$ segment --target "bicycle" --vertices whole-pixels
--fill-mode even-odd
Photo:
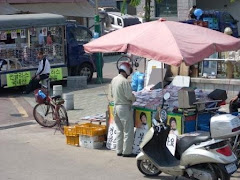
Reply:
[[[144,59],[146,59],[138,56],[123,54],[125,55],[123,55],[118,59],[116,65],[118,70],[119,68],[119,66],[124,62],[128,62],[131,66],[131,67],[135,66],[135,69],[136,71],[139,66],[139,63]]]
[[[51,128],[57,125],[56,131],[58,128],[63,135],[64,133],[64,126],[68,126],[69,125],[67,112],[65,108],[62,104],[64,103],[64,100],[60,97],[62,96],[49,96],[48,87],[48,86],[41,85],[43,86],[41,88],[34,91],[35,97],[37,103],[34,108],[33,111],[33,115],[38,124],[42,125],[40,126]],[[43,99],[39,96],[38,91],[41,90],[46,96],[47,97]]]

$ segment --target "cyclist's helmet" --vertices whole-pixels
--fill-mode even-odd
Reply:
[[[119,71],[122,70],[129,76],[133,71],[132,67],[131,66],[128,62],[123,62],[119,67]]]
[[[232,29],[230,27],[226,27],[224,30],[224,34],[231,35],[233,34]]]

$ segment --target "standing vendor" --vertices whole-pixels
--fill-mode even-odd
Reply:
[[[127,79],[128,77],[132,72],[132,68],[130,64],[126,62],[125,62],[120,65],[119,70],[119,75],[113,78],[111,85],[109,89],[109,95],[113,98],[114,104],[114,119],[116,126],[117,129],[116,146],[117,155],[119,156],[128,157],[132,157],[137,155],[132,154],[132,150],[134,138],[134,122],[133,117],[132,104],[136,99],[132,92],[131,86]]]

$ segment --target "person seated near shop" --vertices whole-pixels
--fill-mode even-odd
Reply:
[[[52,45],[53,41],[52,40],[51,33],[52,32],[48,31],[47,36],[47,45]]]
[[[230,113],[237,112],[238,112],[238,108],[240,108],[240,90],[237,96],[236,96],[232,99],[231,100],[229,104],[229,111]]]
[[[45,79],[48,79],[49,77],[51,68],[50,65],[49,61],[44,56],[43,51],[40,50],[38,53],[37,58],[39,60],[39,64],[38,69],[35,75],[29,83],[26,88],[26,91],[22,92],[25,94],[28,94],[36,89],[40,88],[41,86],[39,82]]]
[[[195,17],[194,12],[197,8],[197,6],[195,5],[191,7],[189,11],[188,18],[191,19],[196,19],[196,15]]]

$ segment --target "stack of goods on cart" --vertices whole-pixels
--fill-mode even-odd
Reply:
[[[107,134],[106,126],[104,125],[89,123],[83,123],[85,124],[80,124],[72,126],[65,126],[64,129],[64,133],[66,136],[66,138],[67,144],[72,145],[79,146],[92,149],[97,149],[102,147],[104,142],[106,138],[106,132]],[[80,144],[79,142],[80,139]]]
[[[168,104],[170,108],[175,108],[179,107],[178,96],[178,91],[183,88],[171,85],[167,85],[163,91],[162,90],[162,89],[149,90],[145,89],[142,90],[137,92],[133,92],[136,97],[136,101],[133,104],[134,107],[139,107],[148,109],[153,110],[157,110],[157,107],[161,104],[162,104],[163,95],[168,92],[169,94],[170,92],[170,97],[167,101],[166,104]],[[195,89],[196,99],[201,99],[201,101],[205,101],[209,100],[208,95],[208,93],[204,92],[203,91],[199,89]]]

